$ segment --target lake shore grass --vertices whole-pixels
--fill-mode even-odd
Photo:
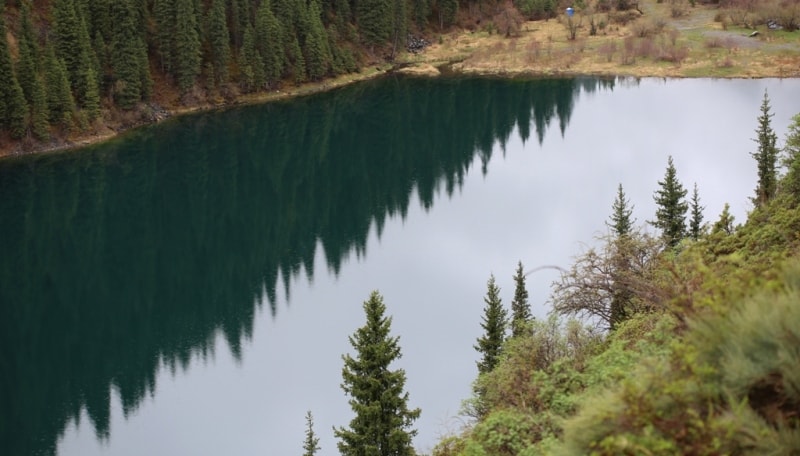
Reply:
[[[642,0],[638,11],[629,12],[623,17],[612,13],[578,14],[574,17],[575,39],[571,39],[565,17],[521,23],[518,32],[509,36],[498,33],[490,25],[480,30],[455,30],[430,37],[434,42],[420,53],[402,53],[395,62],[368,65],[358,72],[318,82],[286,87],[280,90],[242,95],[233,101],[215,100],[188,107],[178,105],[162,107],[165,112],[159,119],[196,112],[269,102],[313,94],[384,75],[393,71],[424,77],[438,77],[444,69],[449,74],[504,77],[572,77],[577,76],[683,78],[800,78],[800,31],[790,32],[759,27],[754,30],[728,25],[722,10],[714,6],[691,6],[674,18],[669,4],[652,0]],[[0,144],[0,156],[62,152],[106,141],[141,125],[139,121],[114,127],[99,125],[89,134],[81,133],[47,144]]]

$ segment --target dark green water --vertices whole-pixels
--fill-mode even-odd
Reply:
[[[412,405],[423,407],[419,447],[430,447],[442,419],[455,415],[475,373],[471,343],[477,337],[483,287],[490,271],[509,280],[518,258],[533,266],[555,260],[536,240],[572,246],[554,261],[563,262],[603,224],[618,184],[629,175],[637,209],[645,209],[669,154],[678,154],[690,143],[729,150],[705,112],[671,113],[663,121],[655,120],[654,97],[694,99],[698,92],[712,100],[728,97],[721,113],[737,111],[737,121],[719,122],[719,133],[739,124],[746,140],[752,137],[760,96],[767,85],[785,126],[800,89],[796,82],[766,81],[636,83],[589,79],[519,81],[469,80],[416,80],[388,78],[304,99],[182,118],[129,134],[108,144],[66,154],[0,161],[0,453],[10,455],[49,454],[285,454],[301,447],[305,409],[314,410],[326,455],[335,451],[328,429],[350,420],[345,398],[338,394],[340,354],[347,350],[346,336],[361,324],[360,305],[372,288],[380,288],[397,314],[396,332],[402,336]],[[705,156],[696,150],[675,161],[688,188],[697,179],[713,219],[727,200],[740,212],[752,185],[726,167],[718,175],[688,162]],[[710,125],[685,143],[678,119],[690,115]],[[504,162],[501,192],[480,190]],[[640,140],[655,142],[642,148],[636,160],[618,152]],[[570,120],[595,109],[598,116],[576,131]],[[581,178],[583,165],[597,172],[596,181]],[[532,294],[546,301],[546,281]],[[295,364],[321,367],[293,374]],[[477,228],[483,237],[459,238]],[[532,180],[551,187],[527,189]],[[509,245],[493,249],[496,237]]]

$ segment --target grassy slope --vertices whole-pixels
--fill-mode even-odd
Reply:
[[[457,435],[443,439],[433,452],[434,456],[521,455],[555,454],[572,455],[668,454],[673,455],[750,454],[800,454],[800,254],[800,200],[784,193],[764,207],[753,210],[745,224],[730,234],[720,231],[683,244],[679,253],[662,257],[651,284],[663,298],[658,310],[632,318],[604,340],[572,323],[562,324],[555,318],[534,324],[533,336],[507,342],[505,357],[496,370],[478,380],[487,414]]]

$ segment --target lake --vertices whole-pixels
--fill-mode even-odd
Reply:
[[[80,151],[0,160],[0,453],[7,455],[301,454],[307,409],[312,411],[323,454],[338,454],[331,427],[347,425],[352,415],[341,387],[342,354],[350,352],[348,338],[363,322],[362,304],[376,288],[383,295],[404,355],[395,366],[406,369],[410,407],[422,407],[415,447],[427,453],[440,436],[459,430],[465,420],[458,417],[461,401],[470,395],[487,280],[494,273],[506,305],[512,299],[515,264],[570,266],[571,259],[604,233],[619,182],[625,187],[639,225],[654,218],[653,194],[672,154],[680,181],[690,190],[696,181],[707,222],[714,222],[727,201],[738,222],[745,220],[756,184],[755,121],[766,88],[773,104],[773,127],[782,141],[791,117],[800,111],[800,80],[537,79],[533,80],[417,79],[392,76],[305,98],[177,118]],[[540,318],[548,313],[549,286],[558,273],[545,269],[527,277],[533,312]]]

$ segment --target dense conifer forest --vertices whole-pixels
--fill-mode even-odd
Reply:
[[[449,28],[456,20],[459,4],[457,0],[181,0],[4,0],[0,6],[0,138],[4,144],[45,143],[55,139],[95,133],[107,126],[116,129],[159,118],[162,109],[229,102],[244,94],[271,90],[357,71],[365,65],[392,60],[408,44],[408,35]],[[480,16],[490,7],[479,0],[465,0],[462,9]]]

